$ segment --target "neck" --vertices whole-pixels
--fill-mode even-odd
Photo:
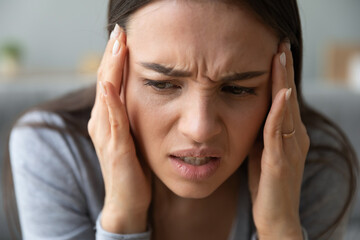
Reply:
[[[161,180],[154,176],[153,181],[153,200],[152,202],[153,214],[159,215],[166,214],[176,211],[180,214],[182,214],[185,216],[189,216],[189,214],[204,211],[209,211],[209,209],[219,209],[218,207],[230,199],[236,200],[239,188],[240,182],[240,177],[239,170],[238,170],[232,175],[209,196],[201,199],[183,198],[173,193]]]

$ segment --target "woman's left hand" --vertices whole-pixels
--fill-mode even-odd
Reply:
[[[301,119],[294,77],[293,60],[289,42],[284,42],[280,43],[278,53],[274,56],[272,68],[272,103],[271,108],[266,120],[263,133],[263,141],[255,144],[249,155],[248,171],[249,177],[249,185],[253,206],[253,216],[258,234],[259,240],[270,239],[302,239],[302,232],[299,214],[299,210],[301,186],[306,156],[310,145],[310,141],[305,127]]]

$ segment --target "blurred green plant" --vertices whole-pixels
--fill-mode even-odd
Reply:
[[[10,57],[18,61],[20,61],[22,53],[22,48],[20,44],[16,42],[12,41],[11,42],[7,42],[3,44],[0,48],[0,57],[6,57],[4,58]]]
[[[20,71],[21,66],[20,65],[21,60],[22,56],[22,48],[20,44],[18,42],[14,41],[8,41],[0,46],[0,75],[7,76],[9,77],[17,75]]]

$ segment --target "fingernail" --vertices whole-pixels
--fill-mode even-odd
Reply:
[[[116,56],[119,52],[120,48],[120,44],[118,40],[116,40],[113,46],[112,52],[113,56]]]
[[[285,99],[286,97],[286,101],[290,101],[289,100],[291,96],[292,90],[292,88],[289,88],[286,92]]]
[[[110,38],[113,39],[117,38],[118,37],[120,32],[120,28],[118,24],[116,24],[112,32],[111,33]]]
[[[100,90],[103,95],[106,96],[107,96],[107,92],[102,82],[100,80],[99,82]]]
[[[286,64],[286,54],[283,52],[280,56],[280,62],[285,68]]]
[[[286,38],[285,40],[285,44],[288,49],[291,50],[291,43],[289,38]]]

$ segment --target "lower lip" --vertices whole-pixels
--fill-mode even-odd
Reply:
[[[220,158],[214,159],[203,165],[196,166],[194,165],[189,164],[178,158],[171,156],[169,158],[171,163],[174,168],[179,174],[181,176],[187,179],[195,181],[200,181],[210,177],[211,176],[215,173],[220,164]]]

